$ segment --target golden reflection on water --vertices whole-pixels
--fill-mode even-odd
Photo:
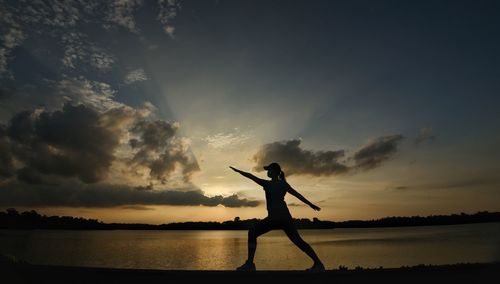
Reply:
[[[79,266],[165,269],[176,269],[231,270],[245,261],[247,252],[247,231],[51,231],[44,230],[22,231],[11,231],[1,230],[0,235],[0,253],[12,255],[32,263]],[[357,266],[368,267],[399,267],[405,265],[458,263],[463,262],[487,262],[500,260],[500,223],[429,227],[318,230],[302,230],[301,234],[305,240],[311,244],[328,268],[336,268],[340,265],[352,268]],[[273,231],[259,238],[255,262],[258,269],[304,269],[312,264],[307,256],[291,243],[282,231]]]

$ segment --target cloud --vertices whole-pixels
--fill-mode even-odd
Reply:
[[[64,66],[71,69],[82,68],[82,63],[102,72],[107,72],[111,70],[116,61],[116,57],[102,48],[98,47],[96,44],[89,40],[87,36],[80,32],[72,32],[62,35],[62,42],[64,46],[64,55],[62,59],[62,62]]]
[[[28,37],[38,37],[42,35],[53,38],[55,42],[60,42],[63,46],[63,54],[61,62],[63,66],[73,71],[84,70],[89,67],[102,72],[109,72],[118,59],[112,52],[92,41],[89,35],[94,34],[97,27],[102,27],[104,32],[109,32],[116,28],[121,27],[139,36],[140,29],[136,19],[135,15],[143,6],[143,0],[114,0],[109,1],[93,0],[68,0],[64,1],[54,0],[46,0],[42,1],[0,1],[0,37],[1,41],[0,50],[0,77],[14,79],[8,67],[9,63],[15,59],[12,54],[12,50],[23,43]],[[158,0],[157,18],[165,33],[174,38],[175,27],[172,23],[181,7],[179,1],[173,0]],[[83,32],[92,29],[92,33]],[[60,49],[55,47],[52,51],[57,51]]]
[[[22,23],[26,23],[44,25],[54,28],[64,28],[69,29],[85,23],[100,23],[103,28],[108,29],[117,26],[122,27],[133,33],[137,33],[139,29],[134,15],[143,4],[143,0],[111,0],[107,1],[95,0],[68,0],[64,1],[54,0],[46,0],[44,1],[29,1],[23,5],[13,5],[10,3],[2,7],[2,12],[11,14],[16,16],[9,19],[19,18]],[[169,24],[171,20],[175,18],[180,7],[179,1],[171,0],[163,1],[158,1],[159,7],[159,13],[158,18],[162,24]]]
[[[111,70],[112,67],[116,60],[114,56],[106,52],[101,49],[95,48],[91,48],[93,49],[91,53],[90,54],[89,60],[89,64],[96,69],[105,72]]]
[[[139,68],[141,69],[136,69],[131,71],[125,76],[124,83],[127,84],[132,84],[132,83],[144,81],[148,80],[148,78],[144,70],[145,69]]]
[[[257,206],[260,202],[242,198],[236,194],[228,196],[208,196],[189,182],[191,175],[200,169],[189,149],[189,139],[178,135],[180,123],[154,119],[156,107],[147,102],[143,107],[135,108],[114,101],[115,91],[106,83],[89,80],[83,77],[73,78],[66,77],[59,81],[46,80],[45,88],[30,88],[30,96],[35,96],[38,89],[43,102],[45,97],[59,98],[60,107],[57,103],[51,103],[51,107],[39,107],[16,112],[10,116],[5,124],[0,124],[0,203],[9,206],[70,206],[103,207],[131,205],[189,205],[238,207],[247,206]]]
[[[106,20],[110,22],[114,23],[127,29],[131,32],[137,33],[139,31],[137,27],[135,22],[134,13],[142,4],[142,0],[113,0],[115,1],[110,1],[109,6],[109,12]],[[105,25],[104,27],[106,28],[109,26]]]
[[[243,144],[251,138],[250,135],[242,133],[237,132],[233,133],[219,133],[211,135],[209,135],[201,140],[206,141],[209,146],[213,148],[218,149],[225,148],[229,146],[237,146]]]
[[[306,174],[316,176],[325,176],[344,173],[348,171],[348,167],[338,160],[344,157],[344,150],[332,151],[317,151],[305,150],[300,147],[301,140],[294,139],[282,142],[275,142],[263,145],[253,157],[253,159],[256,164],[253,170],[262,171],[263,166],[273,162],[279,162],[283,169],[288,175],[295,174]]]
[[[115,94],[118,92],[105,82],[89,80],[82,76],[76,77],[63,76],[59,81],[45,79],[32,84],[23,85],[19,84],[8,84],[0,86],[0,121],[7,121],[21,109],[28,110],[42,107],[46,111],[60,110],[67,103],[74,105],[82,104],[99,112],[104,112],[113,108],[131,108],[126,105],[115,100]],[[148,108],[141,107],[141,111],[147,111]]]
[[[5,22],[0,20],[0,24],[7,24],[7,28],[5,33],[0,33],[0,37],[2,44],[0,47],[0,79],[4,73],[8,73],[7,64],[8,66],[8,59],[11,55],[11,51],[17,46],[21,45],[26,36],[22,30],[14,23],[13,25]],[[0,13],[0,17],[6,16],[2,13]]]
[[[260,202],[239,197],[235,195],[225,197],[220,195],[212,196],[205,195],[204,192],[194,187],[189,189],[185,188],[177,190],[158,190],[146,191],[136,190],[126,185],[113,185],[100,183],[88,185],[73,181],[70,181],[56,186],[52,185],[30,185],[14,181],[9,183],[0,184],[0,206],[48,207],[53,206],[76,207],[111,207],[129,205],[164,205],[187,206],[207,206],[212,207],[220,205],[227,207],[253,207],[258,206]]]
[[[72,32],[62,36],[62,41],[64,45],[64,55],[61,61],[65,67],[75,69],[77,65],[78,61],[83,61],[87,57],[87,53],[85,49],[84,44],[81,38],[86,36],[82,34],[76,32]]]
[[[189,141],[177,135],[178,123],[149,119],[153,107],[149,103],[141,108],[132,108],[125,105],[105,110],[82,104],[75,105],[67,103],[61,109],[52,111],[41,108],[16,113],[1,129],[0,141],[2,156],[0,163],[0,172],[3,177],[15,176],[18,180],[33,184],[59,183],[61,179],[76,178],[85,183],[94,183],[106,179],[112,165],[121,164],[130,165],[121,170],[120,175],[133,175],[138,168],[148,183],[155,181],[166,183],[178,171],[185,182],[189,181],[192,174],[200,169],[189,151]],[[18,165],[14,168],[14,159]]]
[[[159,10],[158,16],[158,20],[163,24],[163,28],[164,32],[168,34],[171,38],[175,38],[174,31],[175,33],[175,28],[172,24],[172,20],[177,16],[177,12],[181,9],[180,1],[174,0],[158,0]]]
[[[391,135],[379,137],[370,141],[365,145],[355,152],[353,158],[355,162],[355,167],[358,169],[367,170],[372,169],[377,167],[384,161],[390,158],[391,155],[397,151],[397,147],[403,138],[403,135]]]
[[[87,1],[69,0],[65,1],[50,0],[46,1],[30,1],[28,5],[21,6],[17,5],[9,6],[8,8],[16,12],[16,13],[23,23],[29,23],[49,26],[53,28],[67,28],[76,26],[78,22],[83,20],[85,12],[91,12],[95,7],[95,1]]]
[[[42,33],[41,28],[47,26],[52,27],[52,29],[45,31],[49,33],[53,32],[53,27],[63,27],[74,26],[81,17],[79,10],[75,9],[76,1],[31,1],[26,4],[20,4],[16,1],[2,1],[0,4],[0,24],[3,28],[0,29],[0,37],[4,45],[0,49],[0,76],[10,73],[7,67],[7,58],[14,59],[10,55],[13,48],[20,45],[28,36],[27,31],[29,30],[39,34]]]
[[[67,104],[57,110],[48,110],[41,108],[19,112],[12,116],[6,125],[0,125],[0,204],[8,206],[63,206],[86,207],[106,207],[128,205],[191,205],[236,207],[257,206],[260,202],[241,198],[236,194],[228,196],[208,196],[189,182],[190,176],[200,168],[189,150],[189,141],[178,135],[179,123],[151,119],[150,115],[154,108],[149,104],[137,109],[125,106],[99,110],[83,104]],[[139,167],[146,176],[147,185],[128,184],[125,179],[135,174]],[[166,183],[176,171],[183,177],[184,187],[174,187]],[[110,182],[108,177],[112,173],[121,175],[122,183]],[[116,165],[127,165],[124,170],[113,170]]]
[[[42,174],[35,169],[30,167],[23,167],[25,168],[21,168],[16,171],[17,179],[18,180],[28,184],[32,184],[36,185],[40,184],[51,185],[57,185],[57,182],[53,180],[49,177],[43,174]]]
[[[52,86],[53,91],[58,97],[63,98],[62,103],[69,102],[73,104],[83,104],[88,107],[101,111],[105,111],[114,108],[125,107],[125,105],[114,100],[114,96],[116,92],[109,84],[102,82],[89,80],[83,77],[79,77],[77,78],[65,78],[57,82],[49,82]]]
[[[61,111],[47,112],[39,110],[21,112],[12,117],[8,124],[7,131],[11,144],[12,154],[23,164],[18,179],[27,180],[33,183],[37,180],[41,180],[41,175],[55,175],[65,177],[76,177],[87,183],[99,181],[104,178],[114,158],[113,152],[119,143],[119,139],[111,128],[101,124],[100,115],[95,111],[82,105],[74,106],[67,104]]]
[[[435,138],[434,134],[433,136],[433,131],[431,127],[424,127],[419,130],[419,133],[415,140],[416,145],[419,145],[424,143],[427,142],[433,141]]]
[[[5,48],[0,48],[0,79],[2,75],[3,74],[7,72],[7,63],[9,51]]]
[[[0,124],[0,182],[5,178],[13,176],[15,172],[13,157],[11,151],[11,145],[6,132],[6,127]]]
[[[253,157],[255,164],[253,170],[258,171],[263,171],[263,166],[273,162],[278,162],[287,175],[296,174],[319,176],[327,176],[343,174],[350,172],[369,170],[378,167],[384,161],[390,158],[397,150],[397,146],[403,138],[401,135],[391,135],[379,137],[370,141],[355,152],[353,156],[344,159],[345,154],[345,150],[325,151],[321,151],[305,150],[300,147],[301,140],[295,139],[284,141],[269,143],[261,146],[257,152]],[[354,164],[347,163],[352,160]]]
[[[405,185],[399,186],[394,187],[395,190],[434,190],[459,189],[468,188],[476,189],[482,187],[488,187],[493,189],[497,189],[500,184],[500,180],[497,176],[491,175],[493,176],[483,176],[463,178],[457,178],[446,181],[414,184],[410,186]]]
[[[164,182],[175,171],[177,167],[181,167],[184,179],[188,181],[193,173],[200,170],[198,163],[189,153],[189,141],[176,136],[179,124],[159,120],[155,121],[138,121],[129,131],[137,137],[129,141],[130,146],[136,151],[130,163],[131,165],[146,167],[150,169],[150,178]]]
[[[135,210],[142,211],[154,211],[155,209],[151,207],[140,205],[125,205],[120,207],[123,209]]]
[[[101,82],[89,80],[83,77],[76,78],[65,78],[57,82],[50,82],[54,89],[55,94],[63,98],[65,102],[70,102],[74,104],[83,104],[94,109],[102,111],[108,110],[113,108],[124,107],[125,105],[114,100],[115,90],[113,90],[109,84]]]
[[[210,198],[215,198],[218,200],[220,200],[220,204],[224,206],[225,207],[233,208],[240,207],[255,207],[259,205],[260,203],[259,201],[251,200],[249,200],[245,198],[241,198],[239,197],[235,194],[232,195],[227,197],[219,196],[212,197]]]
[[[7,49],[11,49],[21,44],[25,37],[24,33],[19,29],[17,28],[9,28],[6,33],[2,35],[2,40],[3,44]]]

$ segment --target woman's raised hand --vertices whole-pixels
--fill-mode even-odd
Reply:
[[[321,209],[321,208],[313,204],[310,206],[310,207],[316,211],[320,211]]]

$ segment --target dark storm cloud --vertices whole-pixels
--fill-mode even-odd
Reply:
[[[169,123],[165,121],[140,121],[132,127],[131,132],[140,134],[140,140],[134,139],[130,143],[133,148],[141,148],[141,147],[145,150],[153,150],[159,148],[164,147],[168,145],[170,139],[174,137],[178,128],[178,125],[174,123]]]
[[[354,156],[345,160],[354,160],[354,165],[348,165],[346,161],[340,161],[344,156],[344,150],[330,151],[319,151],[305,150],[300,147],[301,141],[296,139],[286,141],[269,143],[261,146],[257,153],[252,157],[256,164],[253,169],[256,171],[263,171],[263,166],[273,162],[278,162],[287,174],[301,174],[317,176],[327,176],[346,173],[358,170],[369,170],[379,166],[385,160],[389,159],[397,150],[397,145],[404,138],[400,135],[392,135],[390,136],[385,136],[374,139],[354,153]]]
[[[25,166],[19,173],[18,178],[33,183],[41,179],[41,175],[54,175],[66,177],[78,177],[81,181],[89,183],[98,181],[104,178],[114,158],[113,152],[119,143],[119,139],[111,129],[102,125],[100,121],[100,114],[93,110],[82,105],[74,106],[67,104],[60,111],[48,112],[34,110],[21,112],[12,117],[8,124],[7,131],[13,155]]]
[[[1,89],[0,87],[0,100],[7,98],[7,88],[6,90],[3,86]]]
[[[198,162],[189,154],[187,142],[175,135],[179,124],[160,120],[150,121],[145,120],[146,109],[134,109],[126,106],[113,108],[106,111],[99,111],[89,106],[65,104],[62,109],[54,111],[40,109],[19,112],[12,117],[6,125],[0,127],[0,177],[5,178],[17,175],[17,179],[32,184],[56,184],[58,178],[76,178],[86,183],[98,182],[106,178],[114,161],[116,161],[115,152],[123,143],[123,137],[136,136],[128,142],[134,152],[122,159],[132,165],[139,165],[148,169],[150,179],[165,182],[175,170],[180,170],[186,182],[194,172],[199,170]],[[13,160],[18,161],[18,166],[14,167]]]
[[[15,181],[0,185],[0,206],[17,206],[38,207],[53,206],[76,207],[110,207],[126,205],[152,205],[207,206],[211,207],[221,205],[228,207],[254,207],[259,205],[260,202],[237,197],[237,195],[226,197],[219,195],[211,197],[207,196],[200,190],[195,187],[190,189],[172,190],[151,190],[147,191],[134,189],[125,185],[112,185],[99,183],[87,185],[79,182],[67,182],[58,186],[50,185],[29,185]]]
[[[25,183],[34,185],[38,184],[53,185],[57,185],[57,181],[52,177],[51,181],[51,177],[48,177],[42,174],[35,169],[30,167],[26,167],[20,169],[16,171],[17,179],[18,180]]]
[[[159,121],[140,121],[133,126],[130,132],[138,136],[138,138],[131,139],[129,142],[131,147],[137,150],[131,162],[133,164],[145,166],[149,168],[151,177],[159,180],[163,180],[176,170],[176,166],[180,166],[185,180],[188,181],[191,175],[200,169],[197,162],[188,153],[186,144],[183,140],[176,137],[176,133],[179,127],[177,123],[173,123],[157,120]]]
[[[397,147],[403,138],[403,135],[390,135],[388,136],[383,136],[372,140],[360,149],[354,154],[353,158],[355,162],[355,167],[362,170],[367,170],[372,169],[379,166],[382,162],[390,158],[391,155],[397,151]]]
[[[315,151],[305,150],[300,147],[301,140],[294,139],[292,140],[281,142],[275,142],[263,145],[254,156],[253,159],[256,164],[253,170],[262,171],[264,166],[272,162],[279,162],[283,169],[288,174],[307,174],[317,176],[322,176],[338,174],[346,172],[349,168],[338,160],[344,156],[344,150],[334,151]]]

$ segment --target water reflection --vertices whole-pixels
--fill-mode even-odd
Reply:
[[[246,251],[247,231],[52,231],[44,230],[22,231],[12,231],[2,230],[0,234],[0,253],[13,255],[33,263],[79,266],[164,269],[233,269],[246,259]],[[341,265],[352,267],[358,266],[369,267],[399,267],[403,265],[432,264],[441,264],[463,262],[487,262],[500,260],[500,223],[429,227],[358,229],[313,230],[300,231],[303,236],[315,249],[328,268],[335,268]],[[289,241],[282,231],[272,231],[259,239],[255,262],[258,269],[305,269],[311,265],[309,258]]]

